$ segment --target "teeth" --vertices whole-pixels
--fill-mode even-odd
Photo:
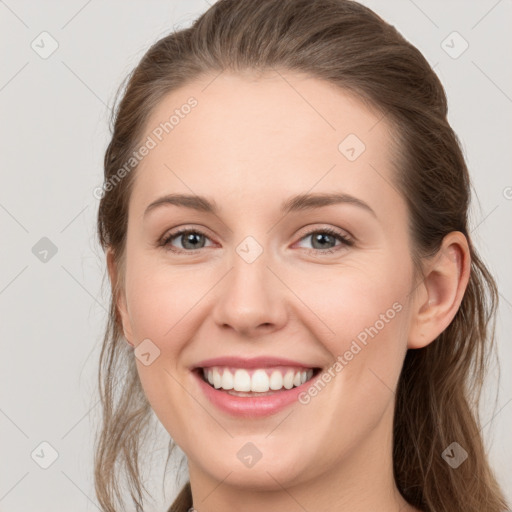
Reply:
[[[248,372],[242,369],[238,369],[235,373],[234,378],[233,389],[237,391],[251,391],[251,378]]]
[[[218,369],[214,367],[213,372],[213,384],[216,389],[220,388],[221,386],[221,381],[222,379]]]
[[[228,390],[233,389],[234,385],[234,379],[232,373],[228,371],[224,371],[222,376],[221,387],[226,390]]]
[[[268,376],[264,370],[259,369],[254,372],[251,379],[251,391],[256,392],[268,392],[270,384],[270,380]]]
[[[224,367],[203,368],[203,377],[216,389],[232,390],[242,392],[250,392],[265,393],[271,390],[276,391],[284,388],[289,389],[299,386],[309,380],[313,374],[313,370],[281,369],[255,369],[250,372],[245,369],[232,369]]]
[[[282,388],[283,386],[283,378],[282,373],[276,370],[274,371],[273,371],[270,377],[269,386],[270,390],[278,390]]]
[[[283,384],[286,389],[291,389],[293,386],[294,372],[291,370],[289,370],[285,375],[283,380]]]

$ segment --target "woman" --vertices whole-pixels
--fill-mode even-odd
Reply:
[[[112,291],[111,309],[101,357],[100,378],[104,418],[96,449],[96,492],[104,510],[113,511],[120,494],[117,463],[126,471],[133,503],[142,511],[143,497],[138,465],[139,444],[153,410],[171,437],[170,452],[177,444],[186,455],[190,479],[169,511],[280,510],[436,511],[503,511],[508,507],[486,458],[477,415],[478,392],[492,345],[497,292],[495,282],[472,246],[467,221],[470,187],[467,169],[457,138],[446,120],[447,106],[443,87],[421,53],[367,7],[347,0],[219,0],[189,28],[172,33],[152,46],[131,75],[115,116],[112,139],[105,154],[105,178],[98,218],[99,239],[106,252]]]

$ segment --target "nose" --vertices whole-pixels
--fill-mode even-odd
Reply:
[[[267,260],[264,252],[254,261],[250,263],[235,254],[232,267],[219,284],[217,292],[217,299],[213,312],[213,317],[217,326],[221,329],[226,330],[231,329],[239,335],[248,338],[254,338],[280,329],[285,325],[287,318],[287,303],[285,295],[286,288],[267,265]]]

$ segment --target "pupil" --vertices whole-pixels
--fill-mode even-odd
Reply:
[[[314,236],[314,240],[320,242],[321,244],[322,240],[325,241],[325,238],[332,238],[332,235],[324,234],[318,234],[315,238]]]
[[[192,249],[193,249],[197,247],[194,247],[194,238],[196,238],[203,235],[201,235],[194,233],[190,233],[187,235],[185,235],[186,243],[189,243],[189,241],[192,245]]]

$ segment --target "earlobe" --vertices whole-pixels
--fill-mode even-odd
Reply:
[[[470,253],[466,237],[460,232],[452,232],[446,235],[438,252],[426,265],[425,277],[417,290],[409,334],[408,348],[422,348],[436,339],[449,325],[459,309],[469,280],[470,270]]]
[[[107,265],[111,286],[116,303],[117,316],[122,328],[123,334],[128,344],[134,347],[134,343],[131,341],[132,337],[132,333],[127,308],[126,303],[126,299],[124,291],[119,285],[119,274],[113,250],[108,247],[106,257],[107,261]]]

